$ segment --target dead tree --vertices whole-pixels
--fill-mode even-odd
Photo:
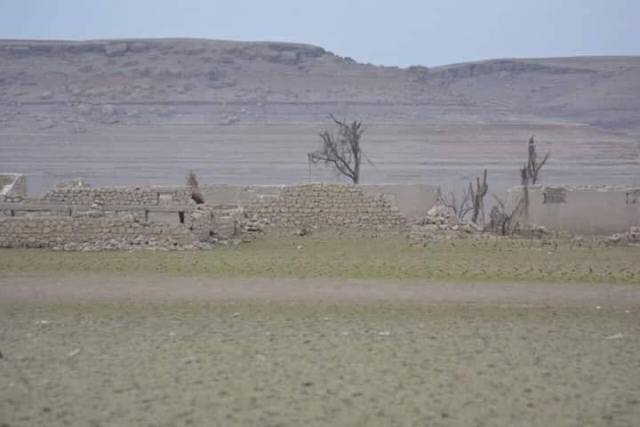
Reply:
[[[469,183],[469,191],[470,198],[472,205],[472,216],[471,221],[476,224],[478,223],[478,218],[481,214],[483,226],[485,221],[484,212],[484,198],[488,192],[487,175],[487,169],[484,169],[483,178],[481,183],[480,177],[476,177],[476,185],[474,190],[473,183]]]
[[[360,180],[360,169],[362,160],[364,156],[361,147],[361,138],[365,130],[360,121],[354,121],[350,124],[336,119],[332,113],[330,116],[338,128],[337,136],[327,130],[322,131],[319,135],[322,141],[322,146],[317,150],[308,154],[309,163],[315,165],[320,163],[333,168],[338,175],[343,175],[353,182],[353,184],[358,184]]]
[[[542,168],[546,163],[550,157],[550,153],[546,153],[541,162],[538,161],[536,147],[533,135],[529,140],[528,145],[528,158],[527,162],[520,170],[521,180],[521,184],[523,188],[523,212],[526,221],[528,219],[529,209],[529,185],[534,185],[540,182],[540,172]]]
[[[519,224],[514,222],[514,220],[520,213],[524,206],[524,199],[521,197],[511,211],[507,209],[506,203],[494,194],[493,196],[497,204],[492,207],[490,215],[490,220],[488,228],[493,232],[503,235],[510,235],[517,231]]]
[[[525,186],[530,184],[535,185],[540,181],[540,172],[542,168],[546,163],[550,157],[550,153],[546,153],[541,161],[538,161],[536,147],[533,135],[528,142],[528,161],[521,169],[521,184]]]
[[[193,171],[189,171],[187,175],[186,183],[190,190],[192,200],[197,204],[203,204],[204,200],[203,196],[199,188],[199,183],[197,179],[196,175]]]
[[[443,194],[440,188],[437,189],[439,203],[448,208],[452,211],[459,223],[462,222],[467,215],[473,210],[473,206],[471,202],[471,195],[469,190],[465,190],[462,195],[462,197],[457,197],[455,192],[451,191],[447,196]]]

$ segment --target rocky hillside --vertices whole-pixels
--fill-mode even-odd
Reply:
[[[5,121],[12,108],[55,104],[71,107],[63,121],[115,123],[134,119],[142,114],[138,106],[151,105],[157,107],[148,114],[171,115],[178,106],[205,104],[242,104],[261,107],[271,104],[294,103],[314,105],[326,103],[457,107],[461,113],[473,114],[479,110],[508,110],[513,113],[574,121],[609,128],[635,132],[640,129],[640,57],[496,60],[431,68],[417,66],[404,69],[360,64],[314,46],[279,43],[248,43],[202,40],[120,40],[81,42],[28,41],[0,41],[0,100]],[[54,125],[57,118],[42,118],[44,127]],[[232,122],[241,118],[227,117],[220,120]]]
[[[454,149],[446,155],[455,161],[472,157],[476,148],[486,154],[491,142],[523,142],[534,132],[556,142],[568,140],[585,147],[613,139],[619,149],[612,158],[637,158],[636,144],[640,129],[640,57],[598,57],[495,60],[430,68],[417,66],[406,69],[361,64],[314,46],[283,43],[254,43],[185,39],[82,41],[0,41],[0,135],[0,169],[37,174],[46,169],[54,179],[93,175],[106,156],[93,157],[108,146],[109,164],[140,172],[140,155],[148,166],[180,157],[180,167],[168,175],[181,180],[186,168],[201,168],[199,152],[212,141],[210,135],[225,134],[225,141],[233,141],[234,147],[247,155],[242,159],[226,145],[214,150],[221,171],[235,163],[233,170],[209,176],[234,183],[241,173],[249,181],[298,182],[308,175],[305,163],[291,163],[310,149],[329,112],[364,119],[371,129],[369,135],[380,143],[370,149],[378,158],[379,181],[414,180],[434,155],[428,144],[447,144]],[[459,138],[489,143],[461,153],[451,143]],[[143,176],[152,181],[168,176],[150,168]],[[257,156],[264,161],[248,168],[242,163]],[[386,166],[398,169],[416,167],[410,173],[384,170]],[[276,126],[283,126],[275,136],[265,137]],[[422,166],[401,163],[415,160],[418,154]],[[104,168],[99,181],[113,173]],[[275,173],[272,165],[275,160],[281,165]]]

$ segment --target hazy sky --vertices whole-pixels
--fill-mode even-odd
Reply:
[[[378,64],[408,66],[413,64],[436,65],[489,58],[588,55],[640,55],[640,0],[316,0],[26,0],[0,0],[0,38],[79,39],[143,37],[194,37],[240,40],[294,41],[319,45],[342,56],[350,56],[359,61]]]

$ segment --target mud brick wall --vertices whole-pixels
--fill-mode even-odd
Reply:
[[[162,204],[186,204],[191,203],[190,190],[186,187],[165,188],[161,187],[138,187],[132,188],[118,187],[106,188],[65,188],[52,190],[43,196],[43,200],[53,203],[76,205],[87,205],[98,204],[102,205],[133,206],[155,205]]]
[[[0,217],[0,247],[7,248],[51,248],[64,249],[70,246],[76,249],[83,245],[90,245],[91,249],[124,249],[133,246],[148,246],[167,247],[188,245],[195,242],[195,236],[185,226],[172,226],[164,224],[145,224],[136,216],[129,214],[124,215],[95,217],[88,216],[72,217]]]
[[[364,228],[387,229],[399,228],[406,224],[406,219],[390,201],[382,195],[376,195],[366,194],[360,187],[352,185],[330,184],[307,184],[303,185],[286,187],[279,195],[254,202],[245,207],[248,216],[268,221],[272,226],[284,228],[309,227],[330,228],[347,228],[360,229]]]
[[[631,227],[640,226],[640,188],[634,187],[611,187],[531,186],[529,190],[529,209],[516,219],[522,222],[546,227],[547,229],[589,235],[605,235],[628,231]],[[519,186],[511,189],[508,198],[509,205],[513,208],[523,196],[523,188]]]

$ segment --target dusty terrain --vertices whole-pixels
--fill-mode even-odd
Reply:
[[[585,425],[633,426],[640,415],[639,347],[640,277],[637,247],[607,247],[588,242],[486,241],[441,241],[422,247],[408,247],[404,239],[314,235],[301,238],[270,236],[245,245],[222,247],[212,251],[67,253],[36,250],[0,251],[0,426],[125,425],[440,425],[444,426]]]
[[[573,300],[579,284],[558,293],[556,285],[537,285],[531,293],[523,285],[515,294],[507,284],[487,286],[493,298],[483,299],[481,288],[463,303],[455,297],[455,288],[421,283],[424,288],[409,301],[392,296],[393,283],[348,284],[317,279],[308,285],[314,292],[300,294],[295,281],[201,281],[86,277],[64,278],[33,276],[0,280],[0,371],[0,424],[10,426],[47,425],[144,425],[167,426],[196,425],[427,425],[556,426],[599,425],[632,426],[640,416],[638,369],[640,294],[637,287],[614,285],[587,285],[601,298]],[[524,303],[537,293],[551,297],[541,305]],[[380,287],[389,292],[386,299],[369,298]],[[236,297],[262,290],[254,300]],[[497,290],[503,287],[511,297],[504,299]],[[169,299],[162,291],[173,287]],[[329,290],[332,298],[324,298],[323,291]]]
[[[0,170],[29,173],[32,193],[38,193],[64,179],[82,176],[97,185],[130,184],[181,184],[187,170],[194,169],[205,182],[284,184],[333,177],[318,170],[309,170],[305,155],[318,144],[317,133],[328,124],[328,113],[364,120],[367,126],[366,150],[376,166],[363,169],[363,182],[425,182],[452,186],[489,167],[493,190],[499,191],[515,183],[528,136],[537,135],[542,150],[552,150],[553,158],[544,174],[548,182],[576,184],[640,184],[637,171],[640,148],[639,114],[640,64],[639,57],[601,57],[499,60],[432,68],[416,67],[405,69],[360,64],[314,46],[278,43],[244,43],[201,40],[133,40],[125,41],[66,42],[0,41]]]
[[[170,277],[241,278],[245,277],[308,279],[317,278],[383,280],[420,280],[456,282],[503,282],[640,283],[640,246],[604,246],[602,242],[555,240],[544,241],[523,239],[493,240],[459,239],[451,241],[436,241],[424,246],[409,246],[406,239],[401,236],[357,237],[344,233],[340,236],[320,233],[315,233],[304,237],[278,236],[270,235],[249,244],[221,247],[208,251],[160,251],[60,252],[41,250],[0,250],[0,274],[97,274],[127,276],[161,275]]]
[[[0,251],[0,426],[65,425],[481,425],[633,426],[640,417],[640,318],[640,248],[607,246],[598,241],[510,240],[460,240],[410,247],[404,239],[385,236],[366,240],[342,236],[278,237],[202,252],[150,252],[68,253],[28,250]],[[640,185],[639,57],[500,60],[427,69],[421,66],[402,69],[361,64],[312,46],[276,43],[242,43],[196,40],[134,40],[126,41],[64,42],[0,41],[0,171],[27,172],[33,195],[77,175],[96,185],[181,183],[187,170],[194,169],[204,182],[251,183],[293,183],[332,176],[307,168],[306,153],[313,150],[329,113],[365,120],[367,127],[366,151],[374,164],[363,169],[363,182],[422,182],[455,186],[488,167],[492,193],[515,183],[529,135],[536,134],[540,151],[553,151],[543,179],[555,183]]]

